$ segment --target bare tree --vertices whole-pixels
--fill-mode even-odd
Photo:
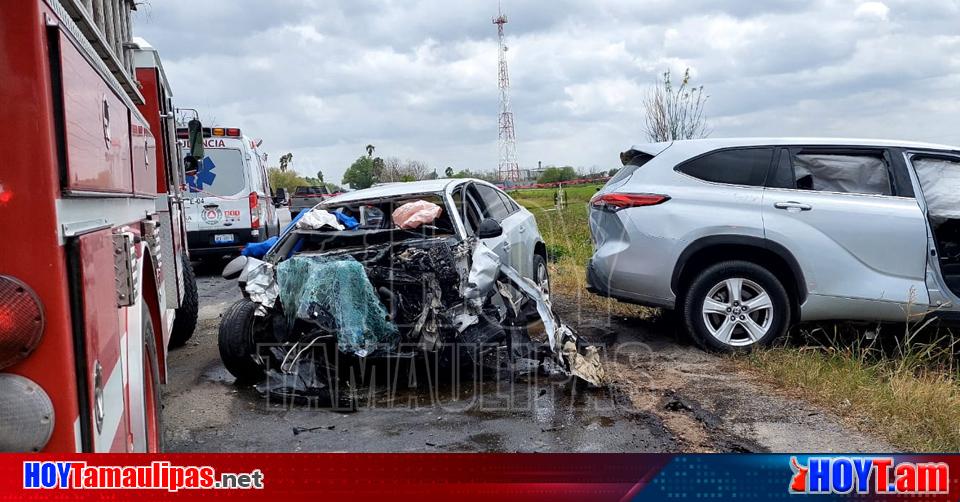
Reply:
[[[705,120],[704,107],[709,96],[704,93],[704,86],[692,87],[689,67],[684,73],[682,81],[678,87],[674,87],[669,70],[664,73],[657,83],[644,99],[645,117],[645,133],[650,141],[668,141],[686,139],[703,138],[709,136],[710,132]]]
[[[407,160],[404,166],[403,173],[405,178],[408,178],[412,180],[422,180],[426,179],[429,172],[429,167],[425,162],[417,160]]]

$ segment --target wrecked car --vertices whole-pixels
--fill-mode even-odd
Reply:
[[[563,372],[599,386],[604,378],[596,348],[588,346],[554,314],[550,303],[546,251],[532,214],[493,185],[479,180],[459,179],[389,184],[336,196],[299,215],[261,260],[241,256],[226,266],[223,277],[238,278],[244,296],[222,316],[218,345],[224,365],[239,381],[254,382],[269,380],[295,394],[337,384],[329,371],[333,355],[362,360],[381,357],[411,357],[425,353],[438,353],[452,347],[467,347],[480,359],[484,350],[514,344],[531,350],[513,352],[551,372]]]

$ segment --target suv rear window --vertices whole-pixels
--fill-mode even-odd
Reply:
[[[636,152],[630,159],[626,161],[625,165],[616,172],[608,181],[606,185],[610,185],[615,184],[628,178],[639,168],[654,158],[652,155],[640,152]],[[626,152],[620,156],[622,158],[628,153]]]
[[[701,180],[719,183],[754,186],[763,186],[770,167],[773,154],[773,148],[744,148],[740,149],[730,149],[711,152],[677,166],[676,170]]]
[[[296,187],[295,195],[324,195],[329,193],[325,187],[313,187],[315,186],[308,187],[304,186]]]

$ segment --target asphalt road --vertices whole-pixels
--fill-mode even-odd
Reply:
[[[217,330],[221,313],[241,296],[235,282],[221,279],[215,266],[198,270],[201,308],[197,332],[187,346],[170,352],[168,381],[162,394],[166,449],[173,451],[307,451],[420,452],[424,451],[627,452],[822,451],[891,451],[892,447],[850,427],[823,410],[768,390],[753,378],[737,371],[728,361],[702,352],[675,336],[669,323],[611,317],[578,308],[573,298],[558,298],[560,315],[589,339],[605,346],[605,365],[612,382],[607,388],[592,390],[544,379],[490,377],[461,380],[459,387],[448,381],[419,382],[411,388],[399,390],[378,386],[363,389],[362,405],[357,412],[344,413],[271,402],[251,386],[238,385],[220,362],[217,346]]]

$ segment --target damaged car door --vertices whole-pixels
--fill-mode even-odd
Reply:
[[[480,236],[480,228],[486,218],[494,220],[503,228],[501,222],[502,218],[498,218],[489,211],[476,185],[471,183],[467,185],[460,191],[463,198],[462,209],[464,227],[469,237],[475,236],[498,255],[502,263],[513,267],[510,251],[511,245],[506,228],[497,236]]]
[[[764,191],[762,213],[766,238],[791,250],[803,272],[808,295],[803,310],[803,320],[845,319],[904,321],[908,312],[921,313],[929,303],[926,285],[926,226],[904,163],[893,157],[886,148],[797,146],[779,149]]]
[[[940,312],[960,309],[960,219],[960,157],[944,152],[919,151],[906,153],[906,157],[915,172],[922,196],[917,198],[921,203],[929,228],[928,254],[929,258],[927,282],[931,307]]]
[[[469,185],[468,192],[469,198],[473,200],[477,211],[483,219],[493,219],[501,225],[502,233],[500,237],[492,239],[481,239],[485,244],[499,254],[503,262],[516,270],[524,277],[532,277],[532,266],[533,246],[529,245],[526,238],[527,226],[524,215],[515,204],[508,205],[509,198],[493,186],[477,183]]]

